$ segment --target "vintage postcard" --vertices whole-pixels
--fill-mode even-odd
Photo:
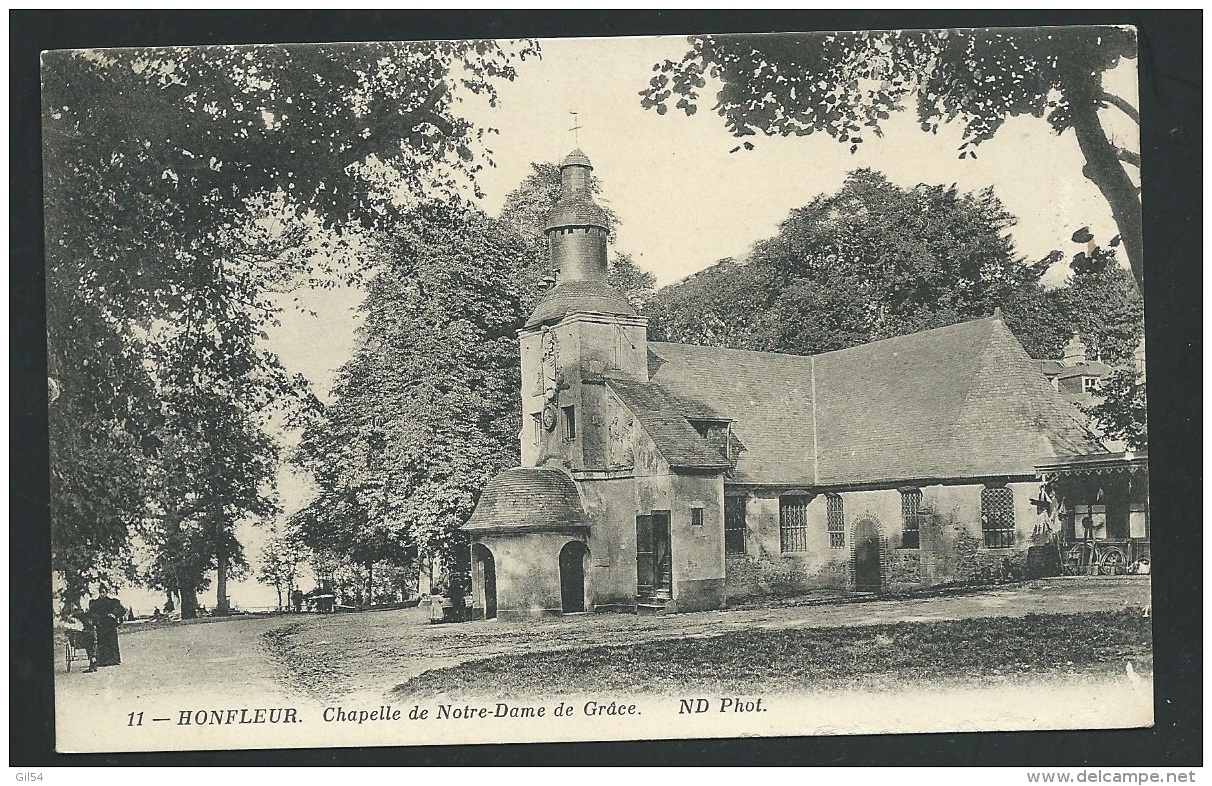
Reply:
[[[1118,26],[573,39],[432,41],[49,51],[42,58],[55,636],[56,750],[96,752],[1144,727],[1154,721],[1136,30]]]

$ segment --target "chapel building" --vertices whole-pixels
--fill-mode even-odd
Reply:
[[[464,531],[470,540],[474,607],[485,618],[607,610],[664,612],[714,609],[771,588],[788,593],[818,587],[877,592],[949,583],[1019,565],[1041,528],[1039,463],[1058,460],[1068,466],[1109,454],[1004,325],[1001,314],[819,355],[803,356],[647,341],[646,321],[608,281],[606,216],[590,195],[591,161],[577,149],[561,163],[561,195],[545,228],[555,280],[521,330],[522,464],[491,479]]]

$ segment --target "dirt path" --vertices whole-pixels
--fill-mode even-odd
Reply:
[[[690,637],[707,637],[738,630],[863,625],[905,621],[936,621],[976,617],[1106,611],[1150,604],[1148,577],[1118,577],[1114,579],[1061,580],[955,596],[793,607],[733,610],[647,617],[617,614],[587,614],[513,622],[430,625],[424,609],[314,618],[280,638],[275,654],[289,664],[307,690],[318,697],[333,698],[352,694],[365,699],[381,697],[399,684],[427,670],[498,655]]]
[[[217,621],[207,620],[146,628],[131,624],[121,628],[119,638],[123,665],[99,669],[96,673],[83,673],[81,662],[73,663],[72,672],[67,674],[61,645],[55,647],[56,713],[56,738],[67,743],[63,750],[97,749],[140,750],[149,738],[176,724],[182,711],[236,706],[269,707],[297,706],[307,698],[286,690],[275,672],[280,666],[270,657],[262,633],[283,624],[281,618],[246,618]],[[134,726],[130,713],[144,712],[142,727]],[[153,722],[154,717],[167,717],[172,720]]]
[[[317,744],[315,721],[332,705],[374,707],[396,686],[425,671],[497,655],[714,635],[741,630],[863,625],[882,623],[1114,610],[1150,604],[1147,577],[1130,577],[1114,580],[1059,580],[1033,587],[1006,588],[958,596],[777,608],[747,609],[650,617],[616,614],[590,614],[512,622],[430,625],[425,609],[340,615],[309,615],[206,621],[145,628],[124,627],[120,635],[123,664],[91,674],[65,673],[61,648],[56,648],[56,732],[60,750],[140,750],[198,748],[286,747]],[[290,707],[310,721],[296,726],[181,725],[183,712]],[[370,738],[352,737],[338,744],[366,744]]]

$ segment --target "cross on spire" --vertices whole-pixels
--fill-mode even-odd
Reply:
[[[578,121],[578,112],[574,111],[570,111],[570,113],[573,117],[573,124],[570,129],[574,134],[574,146],[579,147],[579,136],[577,132],[582,128]]]

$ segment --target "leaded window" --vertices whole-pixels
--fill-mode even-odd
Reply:
[[[808,520],[807,511],[810,498],[799,496],[780,497],[780,540],[782,552],[803,552],[808,550]]]
[[[918,549],[920,544],[920,533],[919,518],[922,499],[922,492],[918,489],[901,489],[901,503],[902,529],[901,548],[910,549]]]
[[[837,549],[844,548],[845,543],[844,524],[844,510],[841,495],[830,494],[826,496],[827,528],[830,548]]]
[[[985,487],[981,493],[981,523],[986,548],[1009,548],[1014,546],[1015,532],[1013,495],[1011,489],[1004,487]]]

